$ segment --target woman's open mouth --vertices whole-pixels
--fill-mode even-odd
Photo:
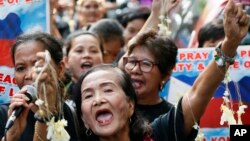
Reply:
[[[96,121],[100,124],[98,125],[104,126],[110,124],[112,122],[113,116],[112,112],[106,109],[102,110],[97,111],[96,116]]]

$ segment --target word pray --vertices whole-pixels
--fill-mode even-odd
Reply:
[[[200,60],[207,60],[209,55],[209,52],[181,52],[183,53],[179,53],[178,56],[179,61],[184,61],[184,60],[188,61],[192,61],[197,60],[195,61]]]

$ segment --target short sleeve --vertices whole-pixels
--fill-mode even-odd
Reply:
[[[151,124],[151,126],[153,130],[152,137],[154,141],[193,141],[197,135],[197,130],[193,130],[189,135],[185,135],[184,128],[184,121],[182,107],[182,98],[181,98],[178,103],[177,107],[172,107],[169,112],[165,114],[154,120]]]

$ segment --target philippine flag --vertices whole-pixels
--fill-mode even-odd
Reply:
[[[23,33],[23,32],[20,27],[21,25],[21,21],[18,15],[14,13],[9,13],[2,21],[0,18],[0,28],[1,26],[0,35],[0,55],[1,57],[0,62],[0,66],[4,66],[13,67],[13,66],[10,54],[10,50],[12,43],[15,39],[18,36]]]

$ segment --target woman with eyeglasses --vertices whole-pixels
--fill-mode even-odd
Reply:
[[[159,93],[167,80],[169,79],[172,71],[176,63],[177,49],[176,45],[170,40],[167,38],[157,36],[155,32],[152,31],[138,36],[137,41],[131,44],[128,51],[128,57],[123,57],[124,68],[126,72],[130,74],[135,89],[137,94],[138,102],[138,110],[141,111],[145,118],[146,118],[151,122],[156,118],[165,113],[166,113],[174,106],[168,102],[161,97],[160,97]]]
[[[149,47],[149,51],[147,48],[137,51],[135,55],[130,53],[127,51],[121,58],[118,62],[118,66],[123,69],[126,66],[125,70],[129,73],[134,83],[133,84],[137,93],[138,103],[138,109],[149,122],[151,122],[160,115],[161,115],[169,111],[173,106],[173,105],[165,100],[159,96],[160,89],[164,86],[165,82],[170,78],[171,71],[174,66],[176,62],[177,48],[169,39],[165,39],[158,42],[152,41],[148,41],[145,45]],[[175,7],[179,4],[180,0],[166,0],[166,4],[162,3],[163,1],[154,0],[152,4],[152,10],[150,15],[139,32],[137,33],[138,37],[136,36],[128,42],[128,48],[130,48],[131,44],[136,41],[136,39],[140,38],[141,46],[148,39],[147,36],[151,36],[152,32],[144,36],[143,32],[148,31],[148,29],[158,31],[158,25],[160,21],[158,17],[162,14],[166,14]],[[167,46],[164,52],[159,48],[165,44],[164,47]],[[139,68],[140,72],[134,70],[134,68]],[[169,59],[165,60],[166,55]],[[157,69],[160,65],[161,70]]]

